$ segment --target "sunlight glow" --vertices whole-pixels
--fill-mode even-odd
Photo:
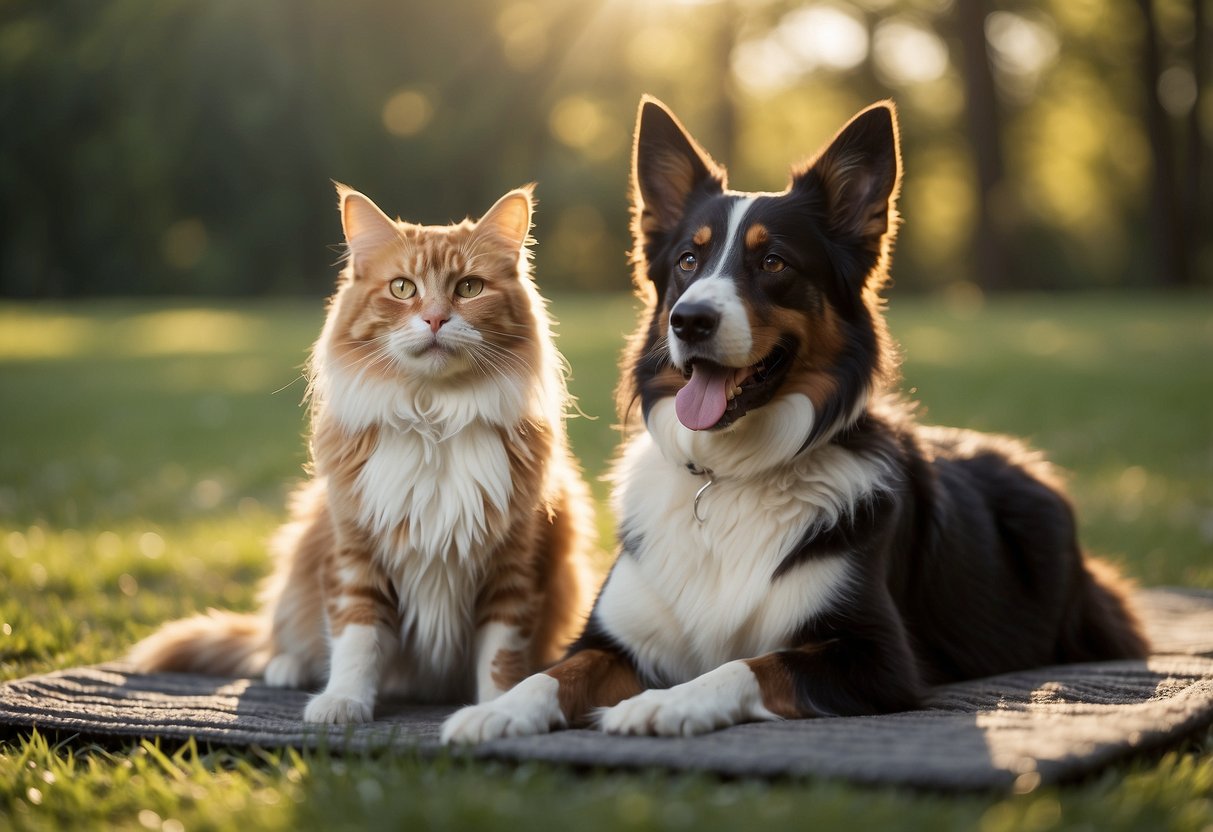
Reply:
[[[948,54],[946,44],[933,32],[905,18],[893,18],[882,22],[877,26],[874,36],[874,57],[877,70],[881,76],[893,85],[902,85],[928,82],[940,78],[948,69]]]
[[[433,105],[426,94],[416,89],[400,89],[385,102],[382,113],[382,121],[387,131],[394,136],[407,137],[420,133],[429,123],[433,114]]]
[[[536,68],[548,51],[548,37],[545,14],[536,4],[528,2],[517,2],[505,6],[499,14],[496,22],[498,34],[501,38],[503,54],[509,64],[516,70],[527,71]]]
[[[742,88],[754,94],[775,92],[791,86],[799,75],[799,65],[793,56],[771,38],[743,41],[734,48],[731,58],[733,76]]]
[[[583,95],[570,95],[558,101],[549,113],[549,128],[553,136],[567,146],[579,151],[589,158],[598,160],[607,158],[620,149],[625,132],[621,131],[599,103]]]
[[[1051,24],[1041,20],[1035,20],[1009,12],[993,12],[985,21],[985,31],[995,64],[1002,71],[1020,75],[1034,75],[1046,68],[1056,58],[1059,48],[1058,38]]]
[[[868,51],[868,33],[861,19],[844,7],[825,5],[819,5],[795,10],[785,16],[775,31],[775,35],[788,50],[799,59],[801,71],[808,72],[819,66],[840,70],[853,68],[863,61]]]
[[[682,30],[672,25],[650,25],[639,28],[628,43],[626,57],[629,67],[641,77],[656,75],[677,79],[696,59],[695,51]]]
[[[1160,102],[1170,115],[1177,117],[1185,117],[1196,104],[1198,91],[1194,76],[1188,67],[1178,65],[1170,67],[1162,72],[1158,80],[1157,91]]]
[[[1044,15],[1029,16],[1003,11],[991,13],[985,21],[985,32],[993,65],[998,74],[997,79],[1002,90],[1021,103],[1028,101],[1035,95],[1037,84],[1044,71],[1054,64],[1059,52],[1060,45],[1053,21]]]
[[[732,56],[732,71],[739,84],[756,94],[769,93],[788,88],[805,75],[819,69],[843,71],[856,67],[867,57],[869,42],[867,30],[862,20],[850,5],[838,3],[808,6],[790,11],[772,31],[762,37],[742,42],[735,49]]]

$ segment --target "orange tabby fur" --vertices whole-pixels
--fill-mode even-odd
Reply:
[[[365,196],[339,185],[343,225],[350,252],[311,361],[311,476],[292,498],[292,518],[275,539],[276,566],[257,614],[218,612],[172,623],[136,646],[130,657],[139,668],[264,676],[271,685],[308,686],[328,679],[326,690],[310,702],[304,718],[321,723],[369,720],[377,691],[386,684],[414,699],[451,702],[490,699],[556,659],[581,626],[589,597],[585,551],[593,527],[588,492],[570,455],[564,428],[567,392],[543,301],[529,276],[527,243],[532,205],[530,188],[509,192],[480,221],[430,228],[390,220]],[[398,297],[392,283],[407,276],[414,295]]]

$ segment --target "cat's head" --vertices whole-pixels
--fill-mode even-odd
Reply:
[[[349,254],[329,315],[324,346],[330,370],[367,379],[445,382],[474,377],[508,375],[523,376],[536,362],[532,335],[536,324],[527,245],[533,207],[531,186],[505,193],[481,218],[444,226],[423,226],[390,219],[368,196],[338,184],[341,218]]]

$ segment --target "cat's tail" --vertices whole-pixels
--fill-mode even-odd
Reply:
[[[271,628],[268,616],[261,614],[238,613],[211,609],[205,614],[168,623],[155,633],[134,646],[126,658],[139,672],[174,671],[227,676],[262,676],[271,653]]]

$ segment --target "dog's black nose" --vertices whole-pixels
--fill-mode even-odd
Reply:
[[[720,321],[720,314],[713,306],[702,303],[678,303],[672,311],[670,318],[670,326],[681,340],[687,343],[693,343],[706,340],[714,334]]]

